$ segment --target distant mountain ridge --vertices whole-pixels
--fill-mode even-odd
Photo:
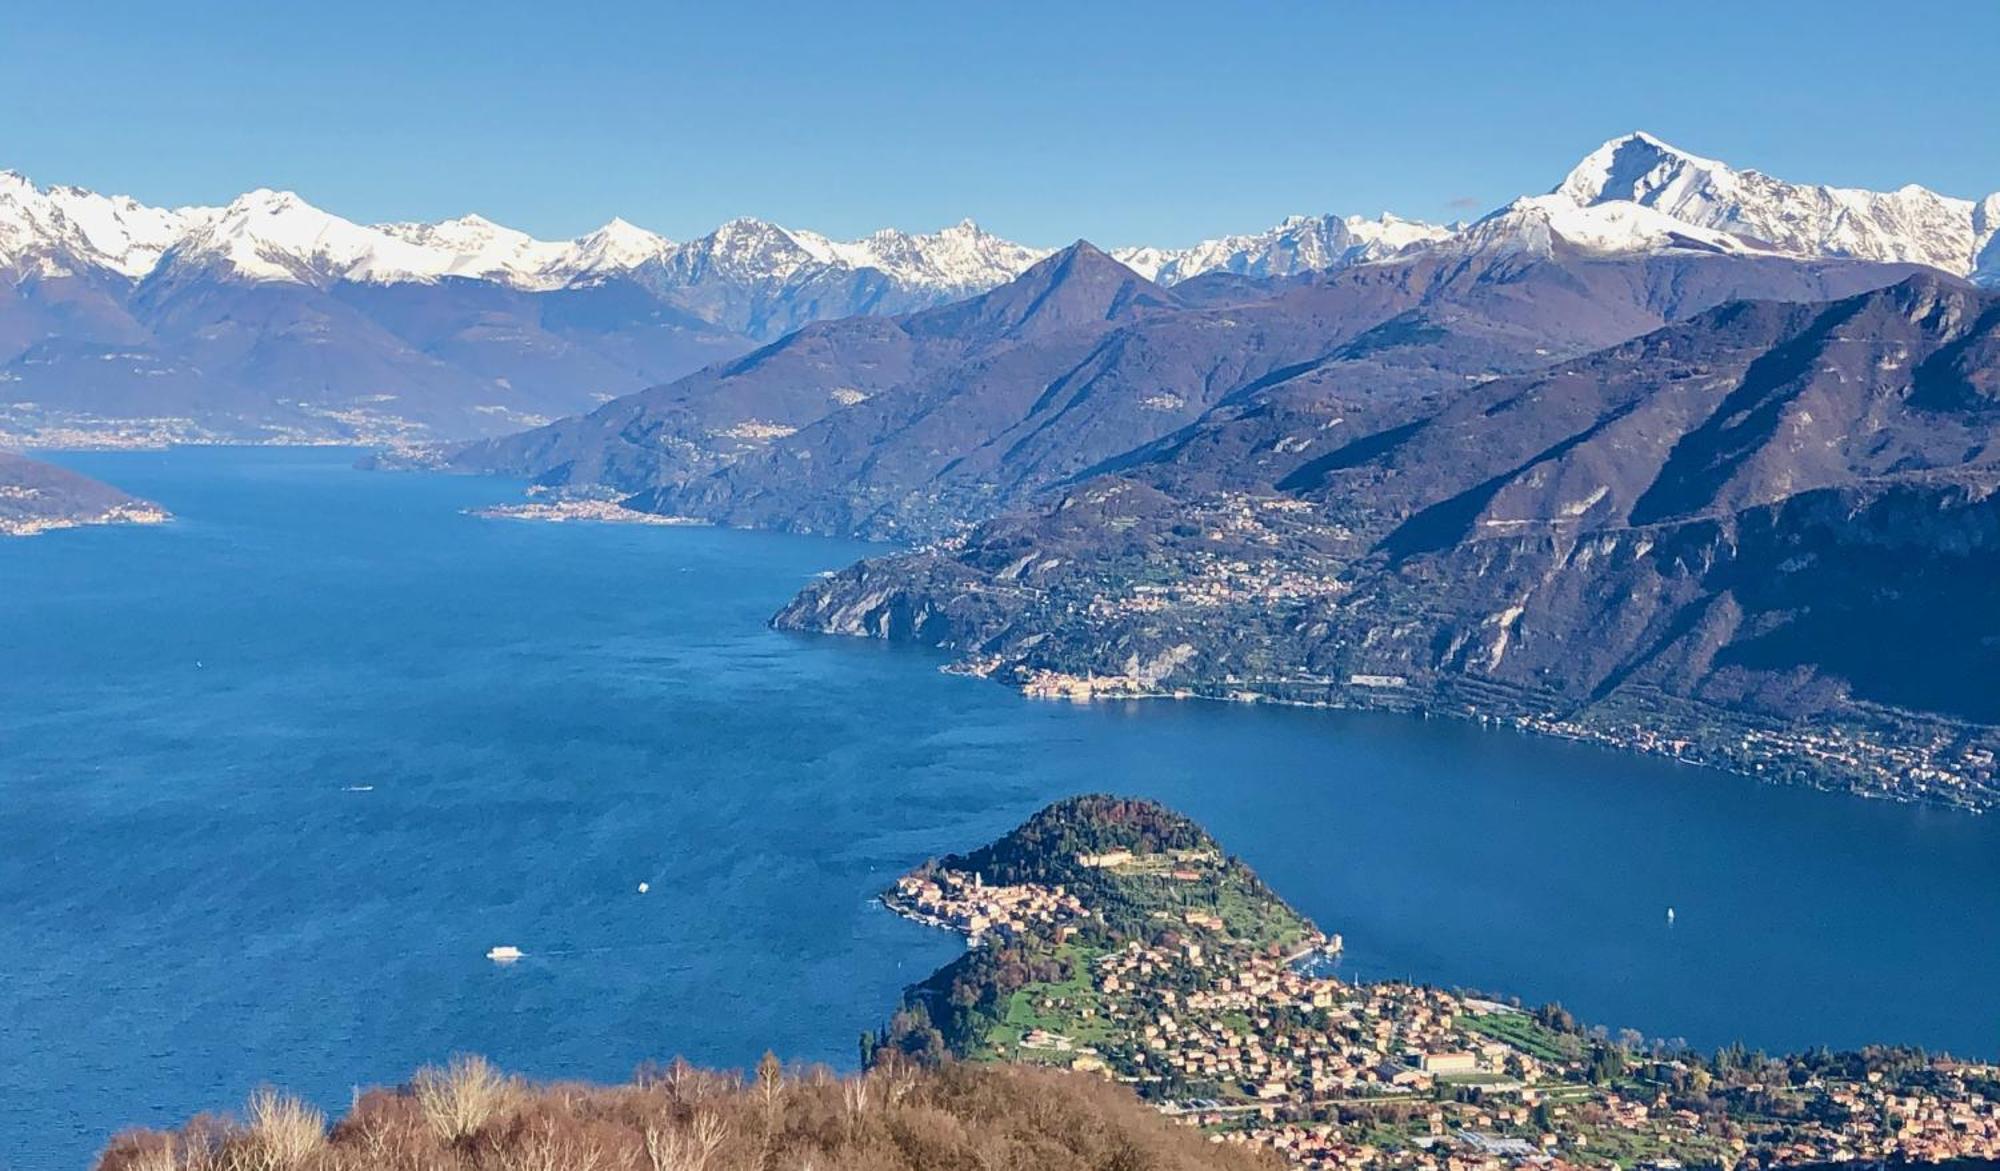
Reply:
[[[752,219],[734,220],[702,238],[681,245],[619,219],[572,241],[544,241],[473,214],[436,223],[359,224],[319,209],[292,192],[256,189],[221,207],[156,208],[71,187],[39,188],[19,173],[0,171],[0,269],[54,275],[99,268],[139,281],[163,265],[205,269],[239,280],[319,284],[429,282],[453,277],[486,280],[527,291],[544,291],[630,273],[685,252],[685,268],[719,263],[739,278],[786,280],[808,265],[877,270],[899,283],[953,293],[990,287],[1015,275],[1046,252],[998,239],[966,221],[932,234],[912,234],[889,229],[849,243]]]
[[[157,208],[72,187],[39,188],[17,172],[0,172],[0,268],[15,271],[95,268],[142,280],[163,263],[212,268],[241,279],[386,283],[466,277],[539,292],[659,267],[658,281],[717,273],[743,280],[789,281],[809,267],[875,271],[899,286],[961,297],[1006,282],[1052,251],[1000,239],[967,220],[930,234],[888,229],[848,242],[751,218],[733,220],[703,237],[680,244],[619,219],[572,241],[544,241],[473,214],[436,223],[358,224],[314,207],[293,193],[259,188],[222,207]],[[1977,201],[1943,196],[1913,184],[1889,193],[1789,183],[1684,151],[1637,131],[1592,150],[1546,197],[1584,210],[1571,224],[1590,223],[1589,209],[1625,202],[1650,209],[1685,226],[1723,233],[1782,254],[1923,263],[1963,277],[2000,263],[1992,242],[2000,223],[2000,191]],[[1110,249],[1112,255],[1147,278],[1168,285],[1210,272],[1279,276],[1381,259],[1462,236],[1468,229],[1385,216],[1294,216],[1263,232],[1216,237],[1185,248],[1139,246]],[[1613,232],[1599,242],[1630,244]]]
[[[1135,247],[1113,249],[1111,255],[1146,278],[1169,286],[1213,271],[1255,277],[1279,277],[1389,258],[1405,250],[1449,239],[1459,228],[1403,219],[1386,213],[1373,221],[1360,216],[1294,216],[1261,233],[1219,237],[1182,249]]]

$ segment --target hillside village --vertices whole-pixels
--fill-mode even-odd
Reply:
[[[1089,874],[1095,890],[1120,906],[1092,905],[1063,883],[992,883],[976,872],[929,869],[901,879],[885,900],[900,913],[966,933],[975,945],[1060,954],[1081,963],[1073,978],[1000,990],[964,1013],[974,1022],[964,1055],[1070,1067],[1122,1081],[1161,1111],[1224,1142],[1272,1148],[1305,1167],[1442,1171],[1561,1165],[1639,1167],[1774,1167],[1862,1158],[1925,1161],[1971,1156],[2000,1158],[2000,1069],[1896,1050],[1772,1059],[1727,1052],[1714,1057],[1581,1028],[1557,1007],[1533,1011],[1499,1000],[1401,983],[1353,983],[1336,974],[1341,940],[1306,926],[1285,938],[1271,935],[1290,909],[1248,904],[1225,889],[1219,852],[1120,850],[1066,856],[1051,871]],[[1137,911],[1142,930],[1119,930]]]

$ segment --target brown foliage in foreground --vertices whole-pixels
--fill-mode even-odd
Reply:
[[[1215,1144],[1151,1111],[1123,1088],[1092,1077],[1025,1067],[951,1065],[935,1069],[890,1065],[843,1079],[823,1069],[785,1070],[769,1057],[751,1078],[699,1070],[678,1061],[623,1086],[532,1085],[503,1076],[480,1058],[459,1058],[446,1068],[422,1070],[406,1087],[368,1091],[330,1131],[317,1111],[270,1091],[259,1091],[241,1120],[202,1115],[175,1132],[133,1131],[116,1137],[99,1160],[98,1171],[1272,1171],[1283,1163],[1245,1148]]]

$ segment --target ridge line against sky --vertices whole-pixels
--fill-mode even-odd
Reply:
[[[0,20],[12,63],[0,86],[0,168],[162,205],[220,204],[255,186],[296,190],[311,203],[359,222],[439,220],[473,212],[543,238],[574,238],[617,216],[680,240],[745,214],[848,239],[888,226],[926,232],[969,216],[994,233],[1031,244],[1178,245],[1320,212],[1451,221],[1548,188],[1601,141],[1640,128],[1697,154],[1795,181],[1889,190],[1912,182],[1967,199],[2000,189],[2000,74],[1938,56],[1942,47],[2000,44],[2000,4],[1907,2],[1885,23],[1877,5],[1851,2],[1728,4],[1688,0],[1668,13],[1566,1],[1516,5],[1324,3],[1013,5],[1001,11],[940,11],[914,4],[688,6],[581,0],[557,8],[523,3],[406,5],[364,0],[312,9],[216,0],[173,6],[111,0],[89,6],[16,6]]]

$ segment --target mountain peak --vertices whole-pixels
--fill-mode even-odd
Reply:
[[[710,236],[731,237],[750,235],[761,235],[773,233],[787,234],[784,229],[769,221],[753,216],[737,216],[719,225]]]
[[[1115,258],[1085,238],[1079,238],[1071,244],[1048,257],[1043,263],[1056,262],[1070,262],[1080,259],[1093,262],[1099,260],[1106,261],[1124,268]]]
[[[1722,232],[1792,256],[1829,256],[1884,262],[1921,262],[1959,276],[1976,271],[1992,231],[1979,228],[1978,209],[1968,200],[1952,199],[1913,184],[1888,192],[1796,184],[1685,152],[1641,131],[1608,141],[1583,159],[1551,194],[1583,207],[1639,204],[1694,228]]]
[[[316,210],[294,191],[259,187],[243,193],[225,207],[224,211],[260,212],[277,213],[302,209]]]
[[[1080,238],[1069,245],[1045,256],[1023,271],[1011,284],[1045,283],[1053,285],[1089,276],[1106,276],[1118,279],[1135,278],[1150,286],[1152,282],[1115,257],[1086,239]]]
[[[610,221],[568,245],[559,259],[544,268],[540,275],[545,283],[553,286],[585,282],[610,275],[629,272],[666,255],[673,247],[672,241],[615,216]]]
[[[1442,241],[1453,233],[1441,226],[1385,215],[1372,221],[1360,216],[1290,215],[1263,232],[1210,239],[1184,249],[1126,248],[1115,253],[1116,258],[1141,274],[1166,286],[1206,273],[1219,271],[1255,277],[1278,277],[1385,259],[1412,245]]]
[[[1087,323],[1105,321],[1141,307],[1176,304],[1174,294],[1144,277],[1088,241],[1081,239],[1029,266],[1014,279],[979,296],[910,318],[912,328],[925,333],[953,333],[990,339],[1044,335]]]
[[[1735,174],[1727,165],[1686,152],[1646,132],[1636,131],[1605,142],[1582,159],[1552,192],[1586,205],[1614,200],[1644,202],[1647,196],[1691,175],[1708,178]]]
[[[614,218],[576,242],[579,247],[596,248],[609,254],[656,254],[671,246],[671,242],[665,237],[618,217]]]

